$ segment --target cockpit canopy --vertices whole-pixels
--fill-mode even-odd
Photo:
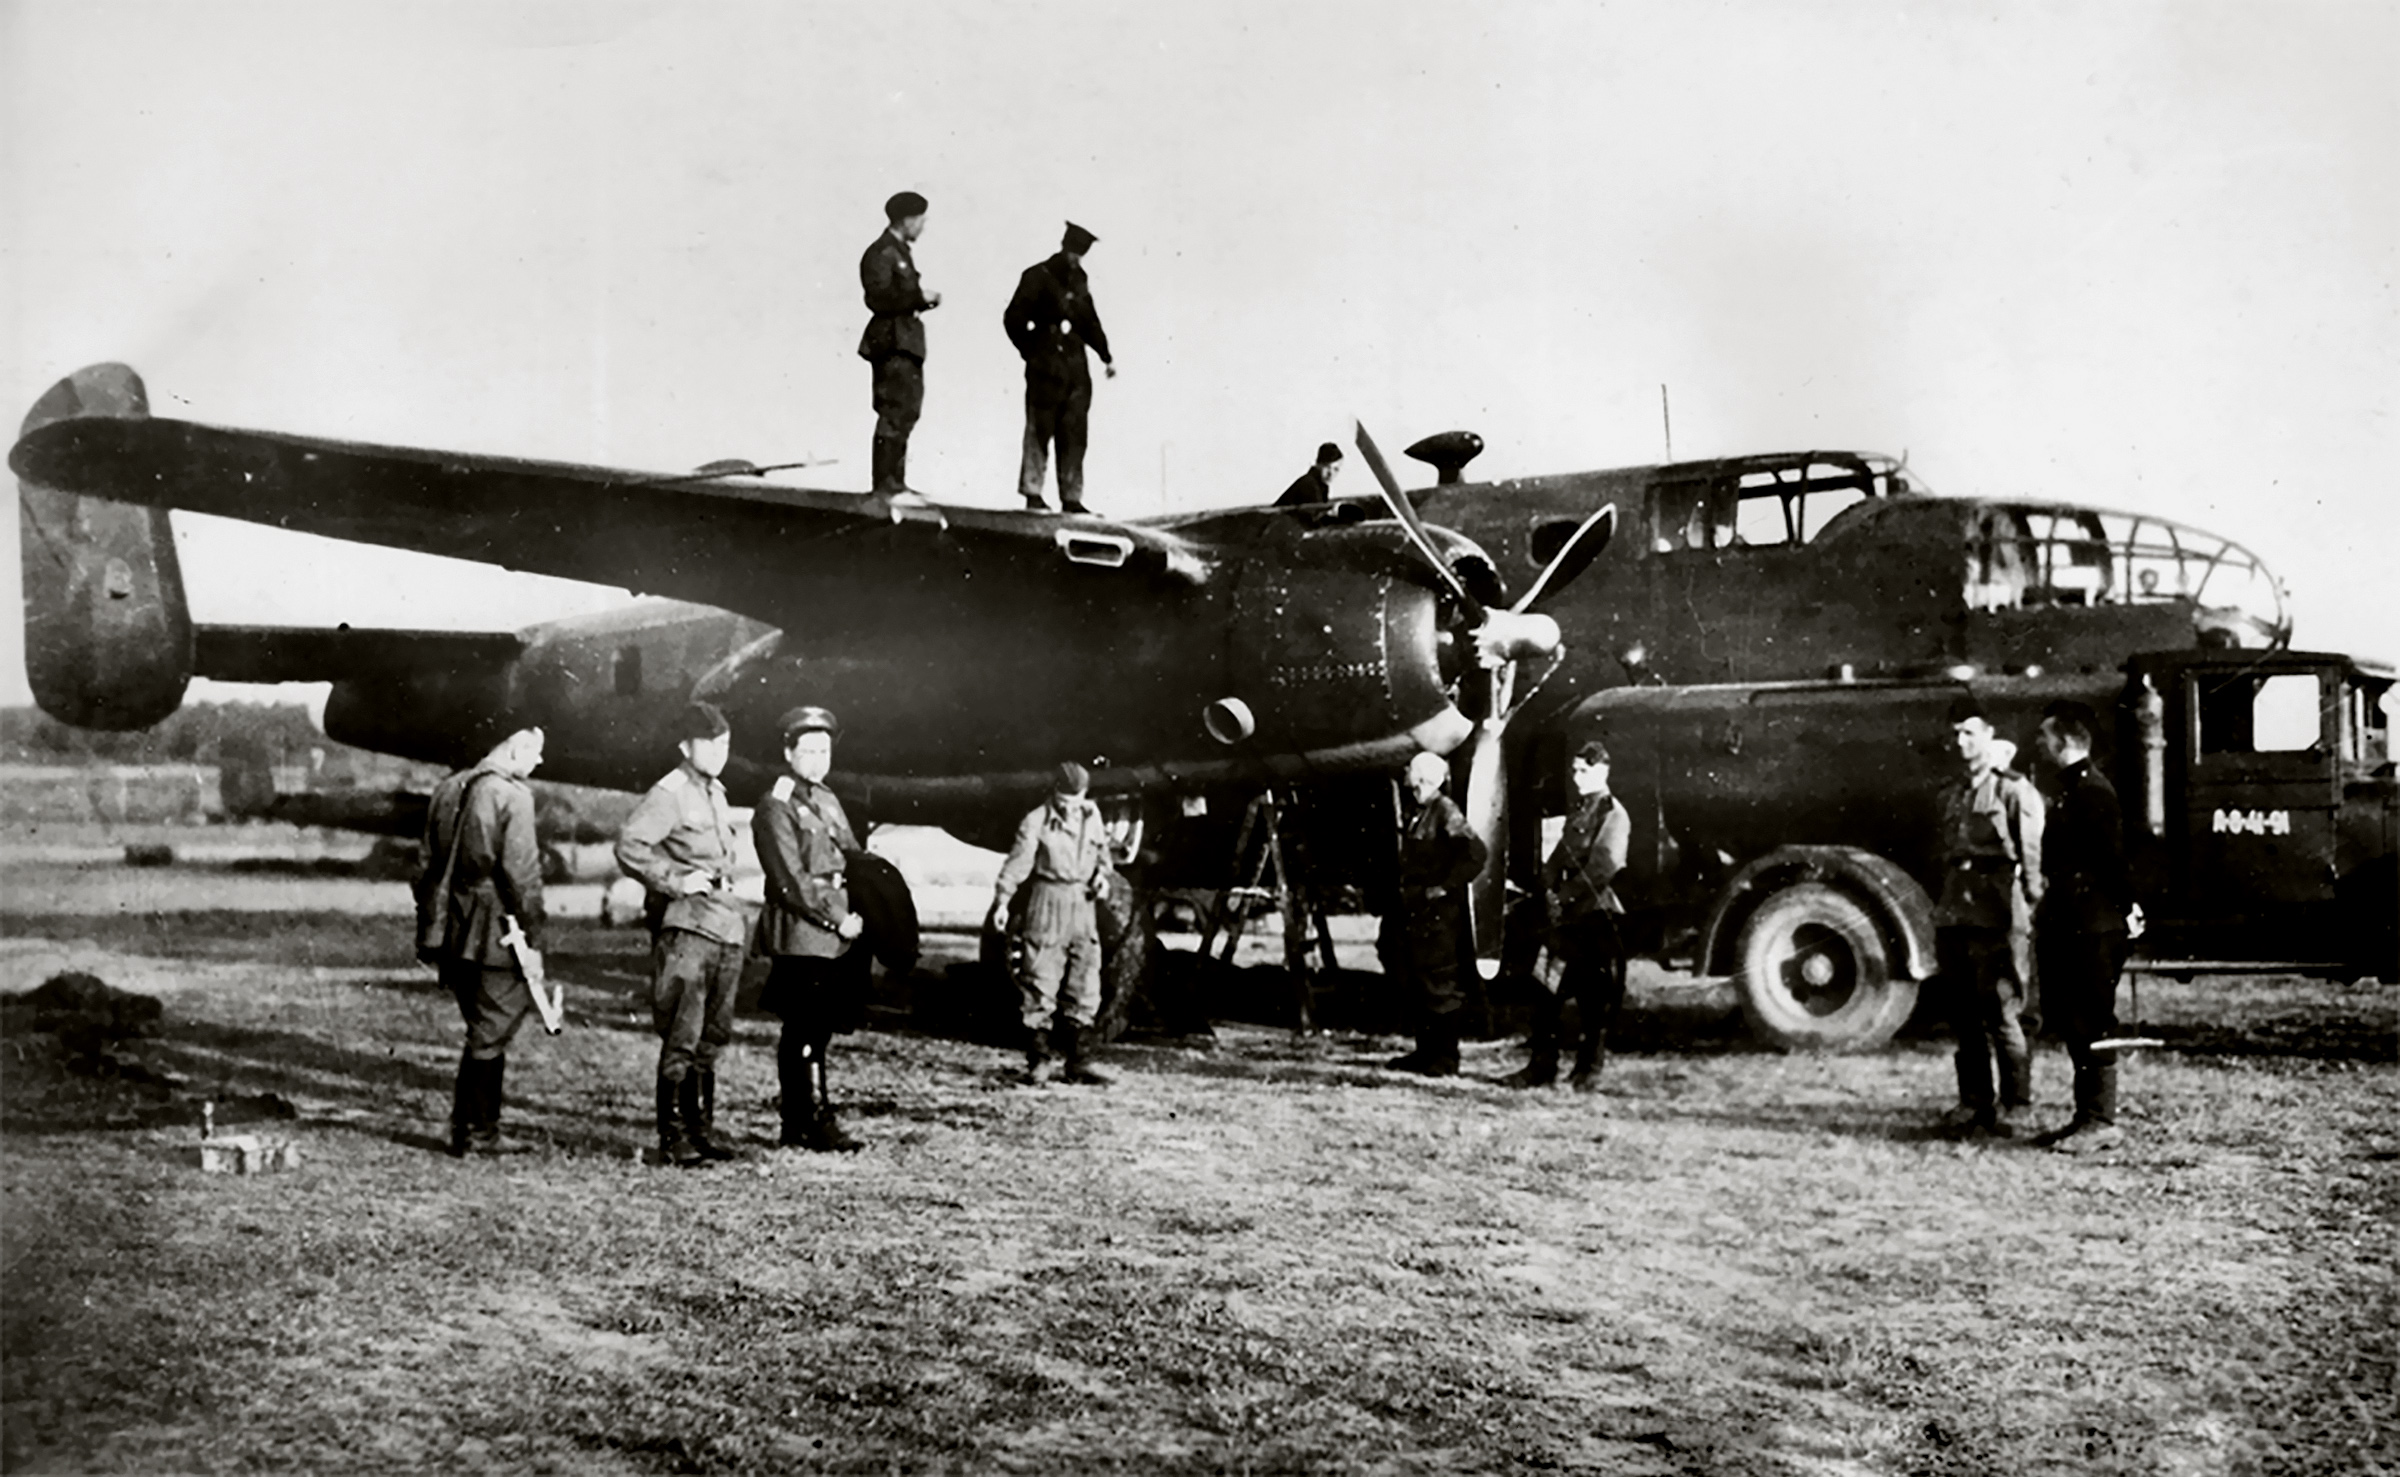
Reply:
[[[1978,502],[1969,525],[1965,556],[1968,607],[1977,611],[2190,602],[2204,643],[2236,647],[2280,647],[2289,643],[2291,624],[2280,583],[2252,552],[2223,538],[2151,516],[2049,504]]]

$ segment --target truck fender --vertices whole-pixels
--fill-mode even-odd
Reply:
[[[1907,872],[1884,857],[1860,848],[1824,845],[1793,845],[1778,848],[1745,864],[1727,883],[1713,906],[1702,933],[1699,961],[1703,974],[1725,975],[1738,968],[1737,946],[1744,926],[1761,902],[1782,888],[1805,881],[1824,882],[1854,897],[1869,910],[1894,950],[1894,962],[1903,966],[1911,979],[1922,981],[1936,973],[1936,951],[1932,901],[1920,884]]]

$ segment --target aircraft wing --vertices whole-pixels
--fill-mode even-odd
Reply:
[[[74,415],[30,426],[9,457],[16,474],[35,486],[116,502],[205,513],[353,541],[437,554],[694,601],[826,635],[879,629],[897,614],[919,629],[945,620],[988,621],[995,601],[1017,589],[1058,602],[1064,580],[1205,582],[1211,569],[1204,550],[1169,531],[1085,518],[954,508],[893,515],[881,498],[578,465],[326,440],[123,413]]]
[[[194,676],[246,683],[322,682],[350,680],[385,672],[464,671],[498,669],[524,651],[525,641],[514,633],[230,625],[199,625],[194,628]]]

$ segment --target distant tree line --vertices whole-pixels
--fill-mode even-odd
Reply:
[[[296,704],[236,703],[189,703],[152,729],[123,733],[84,731],[58,723],[31,706],[0,708],[0,762],[23,764],[71,764],[90,761],[127,764],[176,763],[217,764],[227,743],[255,754],[263,750],[271,763],[299,763],[312,750],[366,756],[326,738],[313,724],[306,707]]]

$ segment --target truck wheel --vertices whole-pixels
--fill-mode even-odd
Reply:
[[[1767,898],[1746,923],[1739,938],[1739,992],[1744,1015],[1758,1035],[1786,1049],[1865,1052],[1885,1045],[1912,1014],[1917,991],[1914,980],[1892,978],[1886,944],[1873,919],[1857,901],[1833,887],[1808,881],[1787,887]]]

